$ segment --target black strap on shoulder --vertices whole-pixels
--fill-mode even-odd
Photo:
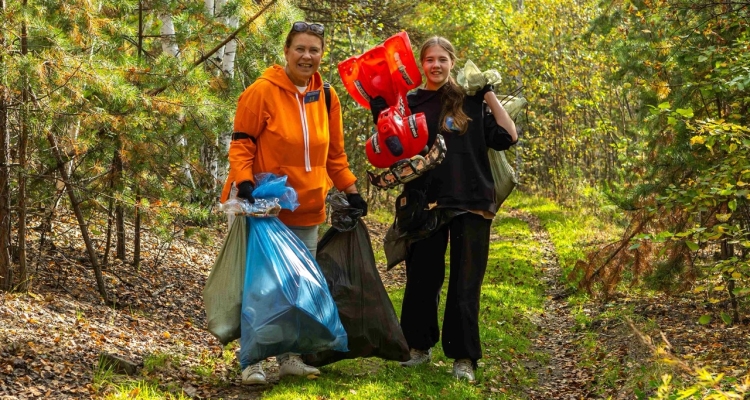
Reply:
[[[249,139],[255,143],[256,143],[256,138],[253,137],[245,133],[241,132],[234,132],[232,135],[232,141],[244,139]]]
[[[326,82],[324,82],[323,89],[325,94],[325,98],[326,108],[329,115],[330,117],[331,99],[331,87],[330,83]]]

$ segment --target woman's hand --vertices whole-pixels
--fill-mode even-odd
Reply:
[[[250,204],[254,204],[254,198],[252,194],[254,187],[253,183],[249,181],[244,181],[239,184],[238,187],[237,197],[239,198],[246,199]]]
[[[346,195],[347,200],[352,208],[360,209],[362,212],[362,216],[366,216],[368,211],[368,206],[367,202],[363,199],[359,193],[351,193]]]
[[[362,216],[366,216],[368,211],[368,206],[367,202],[363,199],[356,188],[355,184],[353,184],[343,190],[347,198],[349,205],[353,208],[362,210]]]

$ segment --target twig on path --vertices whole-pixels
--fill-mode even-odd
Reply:
[[[640,331],[635,325],[630,318],[625,317],[625,320],[636,335],[641,343],[651,350],[653,354],[659,355],[664,357],[664,361],[668,362],[668,363],[677,365],[681,369],[686,372],[692,373],[694,372],[693,368],[684,361],[669,352],[668,349],[671,348],[671,344],[667,341],[665,336],[662,331],[662,338],[664,339],[667,346],[666,348],[658,348],[653,344],[653,340],[647,335]]]
[[[154,297],[158,296],[160,294],[170,288],[175,286],[175,284],[169,284],[151,293],[151,296]]]
[[[106,270],[104,271],[114,276],[119,279],[122,283],[131,288],[133,288],[136,286],[124,279],[112,270]]]
[[[142,281],[148,285],[152,285],[153,283],[139,274],[131,272],[125,269],[118,270],[122,273],[124,273],[134,277]],[[119,276],[113,272],[115,270],[112,268],[108,268],[103,271],[114,275],[119,278]]]

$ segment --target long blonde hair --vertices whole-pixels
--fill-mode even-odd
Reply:
[[[447,118],[452,117],[454,126],[459,130],[460,134],[464,134],[468,127],[468,122],[471,120],[463,110],[463,105],[465,94],[455,81],[451,75],[446,83],[443,95],[444,100],[441,116],[441,126],[445,131],[451,131],[447,124]],[[450,58],[455,65],[456,60],[455,49],[451,43],[446,38],[438,36],[433,36],[425,41],[421,46],[420,55],[420,63],[422,63],[428,49],[434,46],[439,46],[449,54]]]

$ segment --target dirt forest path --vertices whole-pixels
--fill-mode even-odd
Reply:
[[[205,321],[201,293],[221,241],[218,237],[214,248],[181,244],[164,253],[164,263],[144,266],[144,271],[138,271],[127,263],[118,263],[119,279],[109,282],[125,305],[115,310],[103,304],[91,288],[94,284],[86,268],[68,257],[53,255],[39,269],[35,293],[24,295],[0,294],[0,400],[12,400],[46,398],[100,398],[107,394],[107,389],[97,389],[94,371],[100,352],[105,351],[120,355],[140,365],[139,377],[158,382],[160,389],[173,393],[181,392],[189,397],[205,399],[257,399],[274,386],[249,387],[241,385],[235,361],[222,361],[222,348],[204,329]],[[538,336],[533,339],[533,352],[545,354],[543,362],[521,359],[513,361],[537,376],[537,382],[521,389],[529,399],[571,399],[594,398],[587,389],[593,380],[593,371],[581,366],[573,320],[565,302],[555,250],[546,231],[541,227],[537,219],[527,212],[515,210],[510,215],[528,223],[543,252],[543,279],[547,286],[544,312],[533,319],[538,328]],[[384,265],[378,265],[384,285],[390,289],[401,288],[405,283],[405,271],[402,265],[386,273]],[[388,224],[367,221],[374,247],[381,244]],[[278,382],[278,367],[270,360],[266,365],[269,382]],[[147,358],[152,363],[161,357],[164,364],[145,374]],[[206,359],[212,362],[211,374],[199,374]],[[70,279],[61,287],[60,276],[81,276],[87,279]],[[154,241],[152,251],[157,251],[159,242]]]
[[[532,353],[542,353],[546,363],[527,359],[519,362],[536,377],[536,383],[524,389],[526,398],[536,400],[574,400],[599,398],[590,391],[590,384],[594,379],[594,370],[583,366],[578,343],[582,337],[574,331],[575,322],[566,299],[567,295],[566,289],[562,283],[561,268],[558,262],[556,251],[547,231],[542,227],[537,217],[523,210],[513,209],[509,215],[527,223],[543,253],[540,267],[543,271],[542,281],[546,285],[544,311],[533,320],[538,329],[538,335],[532,339],[533,345]],[[213,393],[218,397],[248,400],[257,399],[271,386],[245,387],[237,385]],[[386,273],[385,265],[378,265],[384,285],[389,288],[402,288],[405,284],[405,271],[402,265]],[[385,232],[388,228],[387,224],[372,222],[368,224],[374,246],[382,243]],[[278,369],[272,359],[266,362],[266,371],[272,384],[278,382]]]
[[[558,262],[556,251],[547,231],[542,227],[538,219],[531,214],[521,210],[511,210],[510,215],[527,223],[532,231],[534,239],[539,242],[543,253],[542,257],[543,281],[546,285],[544,311],[534,322],[538,329],[538,336],[532,339],[534,352],[543,353],[549,360],[545,363],[527,361],[525,367],[533,372],[537,379],[536,384],[525,390],[530,399],[582,399],[595,398],[587,388],[594,378],[594,370],[582,366],[580,352],[577,344],[580,338],[574,331],[574,321],[565,298],[567,293],[561,279],[561,268]]]

